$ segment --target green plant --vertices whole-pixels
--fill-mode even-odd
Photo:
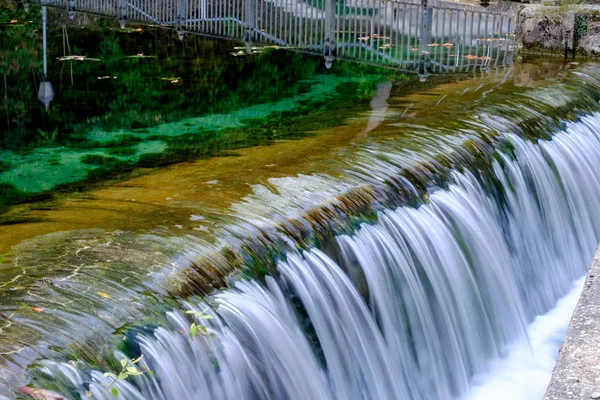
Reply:
[[[195,322],[190,325],[189,334],[191,339],[199,334],[210,337],[215,337],[215,333],[209,333],[205,325],[196,323]],[[202,319],[206,320],[213,319],[213,317],[209,315],[205,315],[209,309],[207,308],[202,311],[198,312],[193,310],[189,310],[184,313],[192,315],[198,319]]]
[[[584,17],[580,15],[576,15],[575,28],[575,36],[576,40],[578,40],[582,38],[586,35],[587,27],[586,22]]]
[[[114,386],[117,381],[121,380],[125,380],[132,376],[136,376],[143,375],[145,371],[150,373],[150,370],[143,371],[137,368],[136,364],[138,364],[142,360],[143,356],[142,354],[141,356],[135,359],[129,359],[125,358],[120,360],[121,367],[121,371],[117,374],[110,372],[104,374],[105,377],[111,377],[113,380],[107,389],[111,392],[114,397],[118,397],[119,395],[118,389]],[[88,391],[88,398],[90,394]]]

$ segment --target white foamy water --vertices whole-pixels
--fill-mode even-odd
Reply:
[[[585,277],[575,282],[571,291],[557,302],[556,307],[547,313],[537,317],[528,327],[529,343],[523,342],[515,343],[509,346],[507,357],[490,363],[490,368],[487,373],[474,377],[471,392],[464,400],[535,400],[542,399],[558,357],[558,352],[561,346],[569,324],[569,319],[575,308],[581,293],[585,281]]]

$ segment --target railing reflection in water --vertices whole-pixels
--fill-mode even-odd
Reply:
[[[421,73],[459,72],[473,69],[512,65],[515,47],[514,39],[515,15],[512,11],[493,11],[480,7],[448,3],[428,4],[426,0],[420,2],[379,0],[137,0],[40,0],[28,2],[63,8],[71,12],[85,12],[118,18],[123,26],[127,21],[153,24],[175,29],[182,39],[187,33],[244,41],[248,52],[257,44],[272,45],[315,54],[322,54],[329,65],[336,58],[376,64]]]

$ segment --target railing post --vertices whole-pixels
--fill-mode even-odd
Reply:
[[[183,40],[185,35],[184,28],[186,24],[186,6],[187,0],[177,0],[176,30],[178,34],[179,40]]]
[[[73,19],[75,14],[74,15],[75,7],[75,0],[68,0],[67,3],[67,11],[70,19]]]
[[[118,0],[117,5],[117,17],[119,21],[121,28],[125,28],[125,23],[127,19],[127,1],[125,0]]]
[[[256,0],[245,0],[245,6],[246,22],[245,20],[246,30],[244,40],[247,44],[245,45],[247,46],[253,42],[254,38],[255,28],[256,6]]]
[[[54,99],[54,93],[52,85],[47,79],[48,77],[47,49],[47,11],[46,2],[43,0],[41,1],[42,7],[41,11],[42,23],[42,34],[43,56],[43,79],[40,83],[40,87],[38,91],[38,97],[39,101],[43,103],[48,112],[50,102]]]
[[[207,0],[200,0],[200,19],[203,20],[207,19],[208,17],[208,7]]]
[[[43,80],[45,81],[47,78],[47,6],[43,5],[41,10],[42,22],[42,36],[43,56]],[[44,2],[41,3],[44,4]]]
[[[432,35],[433,17],[432,0],[421,0],[422,12],[422,22],[420,28],[420,44],[419,49],[420,53],[419,70],[419,74],[424,74],[430,69],[430,58],[428,50]]]
[[[335,38],[336,16],[336,0],[326,0],[325,5],[325,32],[324,55],[327,56],[335,56],[335,45],[336,47]]]

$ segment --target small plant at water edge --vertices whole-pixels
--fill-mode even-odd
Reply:
[[[151,371],[143,371],[137,368],[136,364],[138,364],[142,360],[143,356],[143,355],[135,359],[127,359],[125,358],[120,360],[121,367],[121,371],[117,374],[110,372],[104,374],[105,377],[111,377],[113,380],[107,389],[114,395],[112,396],[118,397],[119,395],[118,389],[114,386],[117,381],[121,380],[125,380],[132,376],[138,376]]]
[[[189,333],[191,339],[199,334],[213,338],[216,335],[213,333],[209,333],[205,325],[196,323],[192,323],[190,326]],[[193,315],[198,320],[202,319],[206,320],[213,319],[213,317],[209,315],[205,315],[208,310],[208,308],[200,312],[192,310],[185,311],[185,314]]]

